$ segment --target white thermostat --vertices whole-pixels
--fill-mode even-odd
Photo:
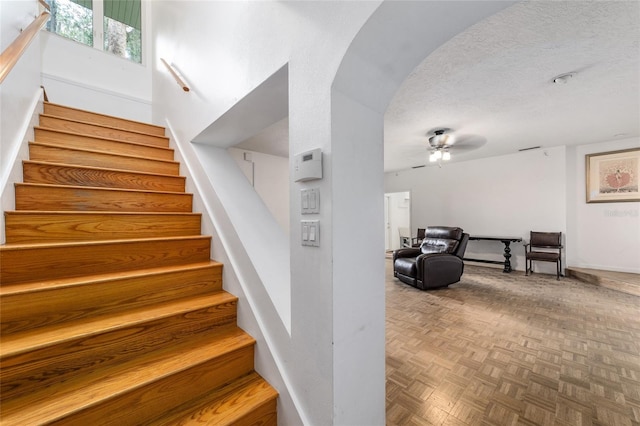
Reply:
[[[294,164],[294,181],[297,182],[313,180],[322,178],[322,153],[320,148],[295,155]]]

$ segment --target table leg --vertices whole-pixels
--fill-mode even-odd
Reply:
[[[510,259],[511,256],[510,241],[503,240],[502,242],[503,242],[505,246],[504,251],[504,257],[505,257],[503,273],[510,273],[512,270]]]

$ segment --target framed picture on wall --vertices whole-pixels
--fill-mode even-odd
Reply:
[[[640,201],[639,183],[640,179],[640,147],[623,150],[599,153],[586,155],[586,203],[609,202],[636,202]]]

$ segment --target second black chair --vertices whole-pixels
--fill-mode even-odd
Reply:
[[[412,247],[419,247],[424,239],[425,237],[425,228],[418,228],[417,231],[416,237],[412,237]]]
[[[563,247],[561,242],[562,236],[562,232],[537,232],[531,231],[529,243],[525,245],[525,255],[526,271],[525,275],[529,276],[529,273],[533,273],[532,265],[532,261],[556,262],[556,267],[557,279],[559,280],[562,273],[562,249]]]

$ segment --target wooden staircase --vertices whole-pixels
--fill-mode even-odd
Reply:
[[[163,128],[46,103],[33,142],[29,143],[30,160],[24,162],[24,182],[16,184],[16,210],[6,212],[6,244],[0,247],[0,403],[0,422],[3,426],[47,424],[98,425],[276,424],[276,391],[254,371],[254,339],[236,326],[236,297],[222,290],[222,265],[210,259],[210,237],[200,235],[200,215],[192,212],[192,195],[185,193],[185,184]]]

